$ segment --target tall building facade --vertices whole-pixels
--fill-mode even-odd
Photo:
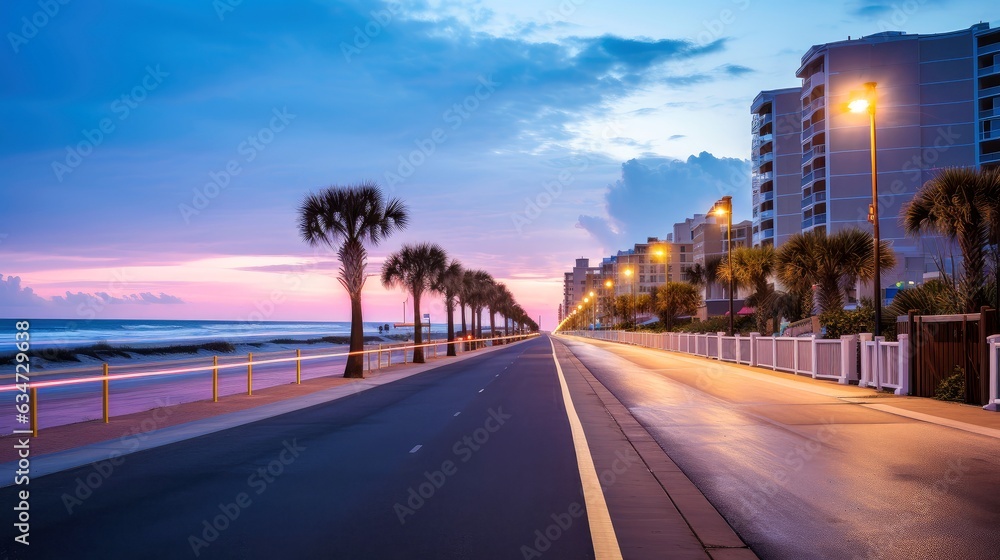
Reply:
[[[585,296],[599,284],[600,267],[591,267],[589,258],[580,258],[575,260],[575,265],[571,271],[564,273],[564,297],[562,309],[562,317],[568,316],[582,301]]]
[[[945,240],[934,236],[907,236],[898,215],[920,187],[945,167],[1000,164],[1000,30],[977,24],[966,30],[926,35],[885,32],[856,39],[812,46],[804,55],[796,72],[802,87],[762,92],[752,103],[754,160],[754,244],[765,244],[769,238],[768,225],[773,225],[773,245],[780,246],[790,233],[820,230],[830,233],[853,227],[871,230],[869,215],[871,199],[870,116],[848,111],[849,101],[865,94],[867,83],[875,83],[880,235],[893,246],[899,264],[895,270],[884,271],[883,286],[899,281],[919,282],[937,272],[942,256],[951,252]],[[795,112],[784,105],[798,89],[800,124],[799,147],[785,154],[774,136],[774,156],[765,156],[769,130],[765,121]],[[791,160],[791,153],[799,157],[799,213],[790,211],[791,194],[783,206],[779,189],[791,189],[791,183],[775,183],[775,205],[770,207],[767,192],[774,169],[767,167],[770,158]],[[769,221],[769,210],[774,210],[774,224]]]
[[[763,91],[755,98],[751,107],[752,119],[751,167],[752,173],[752,246],[780,245],[792,235],[800,231],[799,223],[802,212],[801,164],[804,158],[801,148],[801,136],[802,124],[801,116],[800,87]],[[810,152],[809,156],[813,157],[818,154]]]
[[[1000,29],[979,31],[976,35],[976,46],[975,51],[977,90],[976,100],[977,118],[977,127],[979,146],[977,153],[978,163],[983,166],[995,167],[1000,165]]]

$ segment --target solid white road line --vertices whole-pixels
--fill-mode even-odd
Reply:
[[[576,412],[563,372],[557,358],[554,342],[550,339],[553,359],[555,363],[573,439],[582,485],[596,560],[622,560],[622,555],[603,492],[580,419]]]
[[[411,453],[411,454],[416,452],[423,446],[419,444],[415,446],[408,452]]]
[[[453,416],[457,417],[458,416],[459,416],[461,412],[456,412]]]

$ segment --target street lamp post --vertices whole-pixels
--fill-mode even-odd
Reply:
[[[595,292],[590,290],[589,296],[592,301],[592,318],[593,316],[592,330],[596,331],[596,320],[597,300],[595,297]]]
[[[878,198],[877,165],[876,116],[876,82],[868,82],[864,84],[865,90],[864,96],[851,100],[848,105],[850,111],[857,113],[867,112],[869,116],[870,128],[870,148],[871,170],[872,200],[869,210],[869,220],[873,226],[874,282],[873,280],[875,313],[874,337],[880,336],[881,328],[881,311],[882,307],[880,257],[880,236]]]
[[[615,317],[614,310],[615,306],[613,300],[613,294],[610,290],[614,283],[610,280],[608,280],[604,283],[605,289],[605,301],[608,302],[610,296],[611,302],[610,306],[611,310],[611,318],[610,323],[613,325]]]
[[[634,281],[631,281],[634,274],[634,271],[630,268],[626,268],[624,271],[625,276],[630,278],[631,292],[631,307],[633,323],[633,328],[635,328],[637,320],[636,316],[635,286]]]
[[[725,196],[715,203],[710,213],[719,216],[725,215],[727,218],[727,260],[729,271],[729,309],[728,336],[734,336],[734,269],[731,257],[732,257],[732,196]]]

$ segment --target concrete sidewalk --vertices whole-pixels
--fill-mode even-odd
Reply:
[[[983,410],[980,406],[941,401],[929,398],[900,396],[854,385],[841,385],[833,381],[822,380],[793,374],[663,350],[597,340],[584,337],[568,337],[578,341],[590,343],[614,352],[627,358],[630,352],[640,351],[666,354],[674,359],[701,366],[709,363],[718,368],[723,375],[738,375],[764,383],[769,383],[837,398],[884,412],[913,419],[1000,439],[1000,413]]]
[[[619,400],[587,368],[572,352],[556,338],[557,355],[583,426],[615,530],[623,558],[633,560],[668,558],[699,560],[749,560],[757,558],[718,511]]]
[[[456,357],[429,358],[425,364],[396,365],[371,372],[365,379],[346,379],[339,373],[333,376],[305,380],[299,385],[292,383],[253,391],[253,395],[235,395],[223,397],[217,402],[206,400],[168,406],[126,415],[111,417],[108,425],[98,420],[41,429],[38,437],[30,440],[32,478],[101,461],[116,460],[122,456],[246,424],[332,401],[443,366],[457,363],[515,345],[520,342],[461,353]],[[0,470],[11,473],[16,470],[17,451],[14,447],[19,436],[9,435],[0,437]],[[14,477],[6,477],[0,483],[0,487],[12,485]]]

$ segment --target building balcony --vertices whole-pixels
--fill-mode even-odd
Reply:
[[[765,144],[769,142],[773,141],[773,134],[771,133],[760,135],[754,135],[752,143],[752,148],[756,149]]]
[[[768,229],[762,230],[759,234],[760,240],[773,239],[774,237],[774,231],[773,227]]]
[[[826,202],[826,191],[820,191],[808,196],[803,199],[801,206],[804,209],[813,205],[817,203]]]
[[[805,117],[811,116],[812,113],[819,109],[825,107],[826,98],[824,96],[815,99],[806,105],[802,110],[802,116]]]
[[[812,227],[826,224],[826,214],[820,214],[819,215],[813,216],[802,221],[802,229],[807,229]]]
[[[769,171],[770,172],[765,172],[757,174],[757,177],[760,184],[773,180],[773,172]]]
[[[1000,43],[995,43],[990,45],[979,47],[977,51],[977,55],[982,55],[992,53],[1000,52]]]
[[[825,84],[825,72],[820,71],[807,78],[803,79],[802,87],[803,97],[809,95],[815,87]]]
[[[983,67],[978,69],[978,77],[984,77],[994,75],[1000,72],[1000,64],[994,64],[991,66]]]
[[[806,174],[802,176],[801,186],[805,187],[814,181],[817,180],[825,179],[825,174],[826,170],[825,166],[811,171]]]
[[[990,153],[980,155],[980,163],[987,163],[1000,162],[1000,151],[996,152]]]
[[[825,120],[821,120],[803,129],[801,136],[801,140],[805,142],[813,137],[817,133],[825,131]]]
[[[762,165],[762,164],[770,162],[774,160],[774,152],[766,152],[768,153],[761,154],[758,159],[758,165]]]
[[[978,95],[981,98],[990,97],[1000,95],[1000,86],[995,86],[988,88],[980,89]]]
[[[984,141],[996,139],[1000,138],[1000,128],[996,129],[987,131],[982,131],[979,136],[980,141]]]
[[[768,124],[773,122],[773,114],[769,113],[764,115],[754,115],[752,122],[752,132],[756,133],[761,128]]]
[[[760,195],[760,201],[761,203],[774,200],[774,192],[775,191],[771,190],[766,192],[762,192]]]
[[[981,110],[979,113],[979,119],[988,119],[993,118],[1000,117],[1000,107],[987,110]]]
[[[759,217],[760,221],[773,219],[775,215],[775,211],[773,210],[767,210],[759,212]]]
[[[814,146],[804,153],[802,157],[802,164],[804,165],[809,162],[816,157],[820,156],[825,155],[826,152],[824,143]]]

